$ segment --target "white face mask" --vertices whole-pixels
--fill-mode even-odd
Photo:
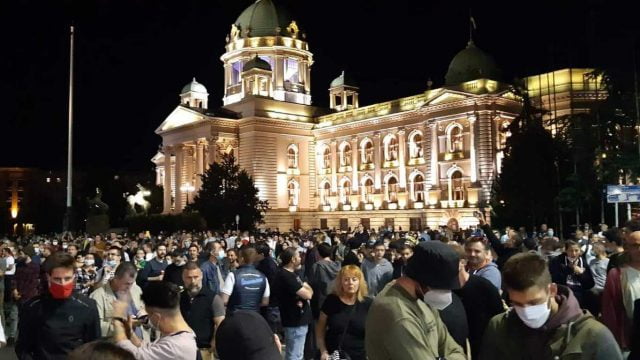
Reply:
[[[84,262],[85,265],[90,266],[94,265],[95,261],[96,260],[90,259],[85,259]]]
[[[545,324],[548,319],[550,315],[550,309],[546,301],[545,303],[537,305],[523,307],[514,305],[514,309],[519,317],[525,325],[533,329],[537,329],[541,327]]]
[[[443,310],[452,303],[452,292],[449,290],[445,290],[431,289],[424,295],[423,300],[426,303],[439,310]]]

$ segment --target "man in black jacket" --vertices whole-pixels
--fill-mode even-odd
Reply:
[[[487,224],[483,215],[479,214],[477,217],[481,228],[498,256],[496,263],[499,269],[501,270],[508,259],[512,256],[521,252],[523,238],[517,233],[513,231],[508,234],[508,239],[503,245],[492,231],[491,227]]]
[[[98,339],[100,335],[100,324],[99,316],[95,301],[78,293],[74,293],[74,266],[75,260],[71,255],[61,252],[57,252],[48,257],[47,268],[48,292],[31,299],[22,306],[20,310],[18,327],[19,331],[15,350],[19,359],[66,359],[68,354],[73,350],[83,344]]]

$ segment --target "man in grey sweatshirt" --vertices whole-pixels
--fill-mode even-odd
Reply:
[[[468,265],[470,274],[476,275],[484,278],[488,280],[499,290],[501,290],[501,274],[496,264],[491,261],[489,246],[482,237],[470,237],[465,244],[465,250],[468,260]]]
[[[386,284],[392,280],[393,276],[393,265],[386,259],[384,257],[386,249],[383,242],[376,242],[374,245],[373,256],[364,260],[361,267],[362,267],[363,274],[367,283],[369,296],[375,296],[382,291]]]

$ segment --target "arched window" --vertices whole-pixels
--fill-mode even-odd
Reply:
[[[288,164],[288,168],[293,169],[299,168],[298,167],[298,152],[297,147],[293,144],[292,144],[288,147],[287,154]]]
[[[500,148],[504,148],[506,146],[506,142],[508,138],[511,134],[509,130],[508,129],[510,125],[509,121],[505,121],[500,124],[500,127],[498,133],[499,146]]]
[[[451,191],[450,195],[452,200],[456,201],[457,200],[464,200],[464,189],[462,177],[462,173],[458,170],[451,173],[450,181]]]
[[[325,147],[323,150],[322,155],[322,164],[321,162],[322,169],[330,169],[331,167],[331,155],[329,147]]]
[[[385,161],[394,161],[398,159],[398,141],[396,137],[395,136],[391,136],[387,138],[386,137],[385,146]]]
[[[394,175],[388,179],[387,184],[387,197],[389,202],[392,203],[396,203],[397,201],[398,186],[398,182]]]
[[[364,164],[369,164],[373,163],[373,160],[374,146],[370,139],[365,139],[367,140],[364,140],[361,146],[361,162]]]
[[[329,181],[325,182],[321,188],[321,195],[320,193],[321,201],[322,205],[329,205],[329,198],[331,191]]]
[[[363,186],[363,202],[368,203],[372,203],[373,201],[374,187],[374,183],[372,179],[367,177],[364,181]]]
[[[423,151],[422,142],[423,140],[422,135],[420,132],[416,131],[411,136],[409,140],[410,150],[410,158],[414,159],[415,158],[422,158],[423,156]]]
[[[339,193],[340,201],[343,204],[350,204],[351,187],[351,183],[350,181],[345,179],[342,183],[339,189]]]
[[[340,150],[340,166],[342,167],[351,166],[351,160],[352,152],[350,144],[346,143],[343,143]]]
[[[294,180],[291,180],[288,185],[288,200],[289,206],[298,206],[299,194],[299,187],[298,183]]]
[[[413,179],[412,194],[413,201],[418,202],[424,202],[425,200],[424,187],[424,179],[422,175],[418,174],[416,175],[415,175]]]
[[[462,128],[459,124],[455,124],[449,128],[447,136],[447,147],[448,151],[452,153],[459,152],[463,151],[464,147],[463,140]]]

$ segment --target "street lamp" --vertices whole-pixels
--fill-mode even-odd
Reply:
[[[195,191],[195,188],[191,183],[187,182],[180,187],[180,189],[182,192],[186,192],[187,195],[186,200],[186,205],[190,204],[189,203],[189,199],[190,195],[191,192]]]
[[[235,217],[237,232],[239,232],[239,225],[240,215],[238,214],[237,213]]]

